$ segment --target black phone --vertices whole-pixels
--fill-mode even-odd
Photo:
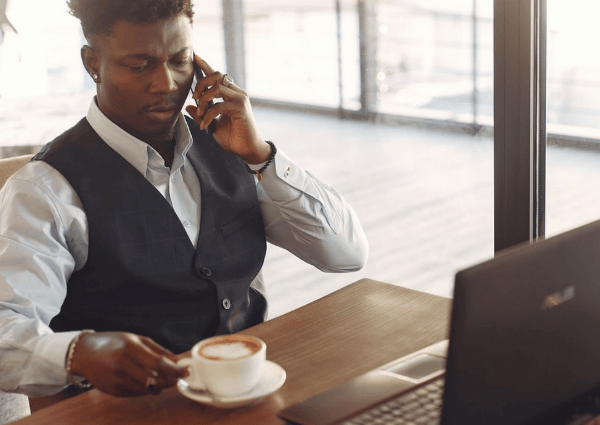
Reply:
[[[193,63],[194,71],[194,77],[192,85],[190,91],[191,89],[192,96],[194,92],[198,81],[198,80],[206,76],[203,71],[197,64],[194,59]],[[212,135],[214,129],[215,123],[214,119],[206,129],[207,133]],[[212,100],[208,104],[207,111],[215,104]],[[196,105],[198,105],[198,101],[196,98],[195,101]],[[195,53],[194,58],[195,60]]]

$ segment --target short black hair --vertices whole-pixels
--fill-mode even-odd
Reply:
[[[67,4],[72,15],[80,20],[82,29],[85,37],[90,42],[99,36],[110,36],[113,32],[115,24],[122,19],[136,24],[153,23],[181,15],[188,16],[191,22],[194,14],[192,0],[67,0]]]

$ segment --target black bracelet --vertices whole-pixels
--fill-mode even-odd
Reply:
[[[271,153],[268,159],[262,167],[258,170],[253,170],[247,165],[249,164],[245,164],[246,168],[249,173],[257,175],[257,179],[260,181],[262,177],[261,174],[266,170],[273,160],[277,152],[277,148],[273,142],[267,140],[266,142],[270,145],[271,149]]]

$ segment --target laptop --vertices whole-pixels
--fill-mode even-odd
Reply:
[[[586,424],[600,414],[600,320],[600,220],[548,239],[510,249],[492,259],[456,273],[449,339],[438,343],[392,362],[279,412],[279,417],[291,423],[304,425],[421,423],[506,425],[517,424]],[[407,401],[410,406],[426,406],[426,412],[414,416],[406,409]]]

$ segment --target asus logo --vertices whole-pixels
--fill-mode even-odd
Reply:
[[[570,286],[566,288],[561,292],[558,292],[548,295],[544,300],[541,307],[541,310],[544,310],[556,307],[574,298],[575,294],[575,286]]]

